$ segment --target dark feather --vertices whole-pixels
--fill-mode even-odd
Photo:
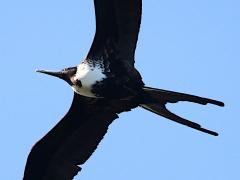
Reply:
[[[164,117],[171,120],[187,126],[206,133],[216,136],[219,134],[215,132],[201,127],[201,125],[183,118],[171,112],[166,108],[166,104],[169,103],[176,103],[180,101],[186,101],[200,104],[205,105],[209,103],[212,104],[220,106],[224,106],[224,103],[216,100],[210,99],[188,94],[171,91],[160,89],[148,87],[143,87],[144,91],[148,94],[149,99],[151,99],[151,102],[144,104],[141,105],[141,107],[154,113]]]
[[[104,61],[111,57],[111,60],[122,61],[132,66],[134,65],[134,56],[138,35],[140,26],[141,18],[141,7],[142,5],[141,0],[94,0],[96,20],[96,31],[93,43],[87,56],[88,59],[96,60],[100,57],[104,57]]]
[[[83,164],[91,155],[97,147],[97,146],[107,131],[108,127],[114,119],[118,118],[117,113],[124,111],[128,111],[137,106],[135,103],[128,103],[119,100],[111,101],[107,101],[103,99],[94,99],[88,98],[75,94],[71,108],[65,116],[50,132],[34,145],[28,157],[23,180],[68,180],[73,178],[77,174],[80,169],[79,165]]]
[[[183,118],[171,112],[162,104],[150,103],[151,104],[147,104],[140,106],[143,108],[156,114],[164,117],[168,119],[176,122],[181,124],[192,128],[215,136],[218,136],[218,133],[215,132],[201,127],[201,125]]]
[[[144,87],[144,90],[149,93],[151,93],[151,97],[152,96],[156,99],[157,99],[165,104],[168,103],[176,103],[180,101],[187,101],[204,105],[209,104],[207,103],[212,104],[220,106],[224,106],[224,103],[219,101],[207,98],[197,96],[184,93],[182,93],[166,90],[154,88],[148,87]]]

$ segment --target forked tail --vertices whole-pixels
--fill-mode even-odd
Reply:
[[[154,99],[154,102],[139,105],[143,108],[171,120],[187,126],[206,133],[216,136],[219,134],[215,132],[201,127],[201,125],[178,116],[167,109],[166,106],[167,103],[176,103],[180,101],[187,101],[196,103],[204,105],[208,104],[208,103],[220,106],[224,106],[224,103],[222,102],[210,99],[187,94],[159,89],[147,87],[143,87],[144,91],[152,98],[150,99]]]

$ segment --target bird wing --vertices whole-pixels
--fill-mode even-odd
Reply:
[[[39,141],[34,145],[28,157],[25,169],[23,180],[71,180],[81,169],[78,165],[82,164],[89,158],[96,148],[107,131],[108,127],[114,119],[118,118],[117,113],[130,110],[132,106],[126,103],[121,103],[111,102],[114,104],[111,104],[103,99],[93,99],[81,96],[75,93],[71,107],[68,112],[58,124],[51,130]]]
[[[91,47],[89,52],[87,56],[88,59],[96,60],[100,58],[107,59],[113,59],[118,61],[122,61],[132,66],[134,65],[134,56],[141,20],[141,14],[142,0],[94,0],[96,21],[96,31],[94,39]]]

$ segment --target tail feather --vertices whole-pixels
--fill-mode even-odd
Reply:
[[[146,92],[156,99],[160,99],[158,100],[163,101],[166,103],[176,103],[180,101],[187,101],[196,103],[204,105],[208,104],[208,103],[224,107],[224,103],[216,100],[205,98],[193,95],[191,95],[183,93],[176,92],[165,90],[148,87],[143,87],[144,91]]]
[[[216,136],[219,134],[215,132],[201,127],[201,125],[183,118],[169,111],[166,107],[166,103],[175,103],[181,101],[187,101],[205,105],[209,103],[214,104],[220,106],[224,106],[224,103],[222,102],[210,99],[187,94],[164,90],[147,87],[143,87],[144,91],[152,98],[150,99],[154,99],[154,102],[139,105],[143,108],[171,120],[187,126],[206,133]]]

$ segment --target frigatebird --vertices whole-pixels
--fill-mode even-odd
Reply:
[[[34,145],[28,157],[24,174],[24,180],[67,180],[72,179],[80,170],[82,165],[91,155],[95,150],[107,131],[109,125],[117,118],[119,113],[130,110],[137,107],[141,107],[152,112],[171,120],[211,135],[218,136],[216,132],[203,128],[198,124],[178,116],[171,112],[166,107],[166,103],[176,103],[180,101],[187,101],[204,105],[209,103],[220,106],[225,106],[222,102],[210,99],[187,94],[144,86],[140,73],[134,68],[134,57],[141,19],[142,4],[141,0],[94,0],[96,20],[96,33],[90,50],[86,57],[78,66],[67,68],[57,72],[56,71],[38,70],[38,72],[57,77],[67,82],[74,91],[74,95],[71,107],[67,113],[56,126]]]

